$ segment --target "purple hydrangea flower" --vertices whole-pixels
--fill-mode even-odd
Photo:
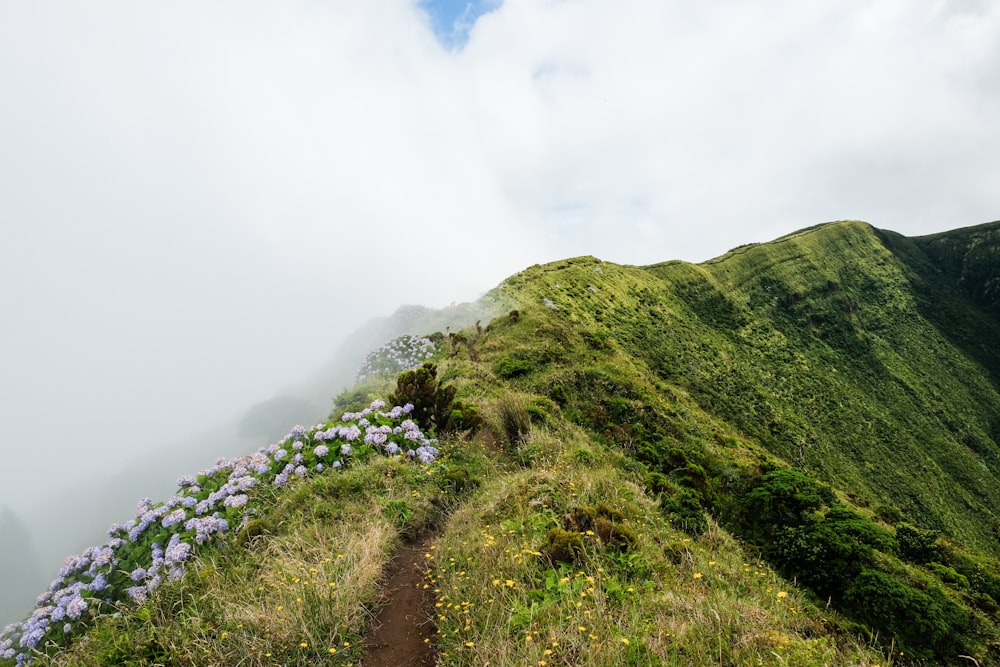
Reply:
[[[186,509],[178,508],[167,515],[162,519],[161,524],[164,528],[168,528],[172,526],[180,523],[186,520]]]
[[[173,566],[182,563],[187,560],[191,552],[191,545],[183,542],[179,542],[168,546],[165,555],[165,562],[169,565]]]
[[[135,586],[127,589],[126,591],[133,601],[140,605],[148,599],[148,592],[146,586]]]
[[[105,576],[103,573],[99,573],[87,586],[87,588],[95,592],[101,591],[107,588],[108,584]]]
[[[225,499],[224,506],[232,508],[239,508],[245,506],[248,501],[248,497],[245,493],[240,495],[230,496]]]
[[[88,604],[84,598],[79,596],[74,598],[66,605],[66,613],[72,620],[78,620],[84,612],[88,609]]]
[[[326,456],[329,452],[329,448],[325,445],[320,445],[315,448],[313,453],[317,457],[321,458]]]

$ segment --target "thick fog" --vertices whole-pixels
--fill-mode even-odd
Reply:
[[[251,406],[274,399],[313,376],[303,410],[322,416],[339,386],[316,384],[314,372],[334,358],[342,340],[368,320],[411,302],[436,307],[471,299],[529,264],[583,254],[635,265],[678,258],[696,261],[822,221],[851,218],[914,235],[1000,218],[1000,6],[971,0],[898,2],[888,0],[647,2],[509,0],[497,2],[179,0],[161,3],[0,0],[0,539],[3,570],[22,574],[0,582],[0,601],[24,599],[23,582],[50,579],[65,553],[103,540],[102,527],[130,517],[120,498],[167,494],[177,473],[262,443],[237,435],[237,424]],[[0,622],[25,610],[29,599],[0,609]]]

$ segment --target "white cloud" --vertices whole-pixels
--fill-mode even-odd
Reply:
[[[167,438],[262,397],[320,364],[341,335],[368,317],[409,301],[438,305],[473,296],[528,264],[582,253],[636,265],[676,258],[697,260],[825,220],[857,217],[907,234],[927,233],[997,218],[1000,9],[990,3],[925,1],[725,2],[710,3],[510,0],[478,20],[461,52],[440,47],[417,4],[387,0],[364,2],[74,2],[0,3],[0,304],[7,323],[0,332],[7,442],[23,442],[45,425],[69,423],[86,443],[135,441],[132,432],[153,421]]]

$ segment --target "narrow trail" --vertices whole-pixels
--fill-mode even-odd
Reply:
[[[372,631],[365,641],[366,651],[361,663],[365,667],[431,667],[436,664],[433,636],[435,629],[433,624],[434,596],[431,590],[424,588],[424,573],[427,567],[425,555],[429,548],[430,538],[401,547],[393,559],[384,588],[384,601],[375,616]]]

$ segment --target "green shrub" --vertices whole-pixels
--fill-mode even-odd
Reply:
[[[637,538],[633,530],[625,524],[625,518],[623,513],[602,503],[594,505],[586,505],[575,508],[569,513],[563,517],[563,523],[566,528],[577,532],[586,533],[591,532],[599,539],[604,547],[614,551],[628,551],[635,545]]]
[[[708,523],[697,493],[689,488],[678,488],[660,494],[659,506],[661,510],[669,520],[672,526],[694,536],[704,533],[708,528]],[[659,473],[651,473],[655,475]]]
[[[523,443],[530,432],[531,426],[530,416],[522,402],[515,397],[505,396],[499,401],[498,412],[502,432],[507,444],[511,449],[515,449]]]
[[[419,368],[401,373],[397,378],[397,386],[395,392],[388,398],[392,405],[404,405],[408,402],[414,406],[411,416],[418,423],[436,433],[476,430],[482,426],[482,417],[475,407],[454,399],[456,388],[449,385],[440,384],[437,380],[437,366],[431,363],[426,363]]]
[[[578,447],[573,451],[571,456],[574,461],[583,465],[594,465],[597,461],[597,459],[591,450],[585,447]]]
[[[936,543],[939,532],[920,529],[907,523],[901,523],[896,526],[896,539],[898,543],[900,557],[917,564],[923,564],[939,558],[940,554]]]
[[[835,503],[835,496],[830,488],[794,470],[775,470],[764,475],[758,486],[750,491],[742,500],[742,518],[744,525],[755,541],[762,542],[779,527],[799,526],[808,522],[808,514]]]
[[[933,654],[941,656],[951,653],[955,648],[957,637],[967,628],[968,620],[966,613],[936,588],[921,591],[883,572],[867,569],[860,573],[845,593],[844,600],[846,606],[854,617],[883,632],[893,635],[910,658],[930,659]]]
[[[785,526],[778,530],[771,541],[764,546],[764,554],[786,577],[794,579],[811,589],[822,599],[841,599],[858,574],[865,568],[874,566],[874,553],[871,547],[840,531],[836,522],[819,521],[799,526]]]
[[[479,486],[480,481],[477,477],[472,475],[466,467],[447,467],[434,478],[437,485],[441,490],[454,493],[461,493],[473,490]]]
[[[959,573],[953,568],[935,562],[931,562],[926,565],[927,569],[936,575],[942,582],[964,590],[970,590],[970,583],[967,577]]]
[[[582,562],[584,547],[582,533],[553,526],[546,534],[546,542],[541,551],[553,564],[562,562],[578,564]]]
[[[495,372],[501,377],[505,379],[511,379],[525,375],[529,373],[533,370],[534,366],[530,361],[506,357],[496,363],[494,367]]]
[[[661,473],[653,471],[646,474],[643,479],[647,491],[652,495],[658,495],[667,490],[670,486],[667,476]]]
[[[894,525],[902,520],[903,516],[901,511],[897,507],[890,505],[878,505],[875,510],[876,516],[881,520],[887,523]]]
[[[460,401],[452,401],[451,410],[442,430],[451,432],[464,431],[477,431],[482,425],[483,421],[478,409],[474,406],[466,404]]]
[[[268,521],[264,519],[257,518],[249,521],[241,530],[238,538],[239,542],[245,546],[251,546],[256,538],[269,534],[274,530]]]
[[[435,431],[446,422],[456,389],[450,386],[439,386],[437,379],[437,368],[435,364],[425,363],[419,368],[401,373],[397,378],[397,386],[395,391],[389,398],[391,405],[403,405],[409,403],[414,406],[411,416],[416,422]]]

